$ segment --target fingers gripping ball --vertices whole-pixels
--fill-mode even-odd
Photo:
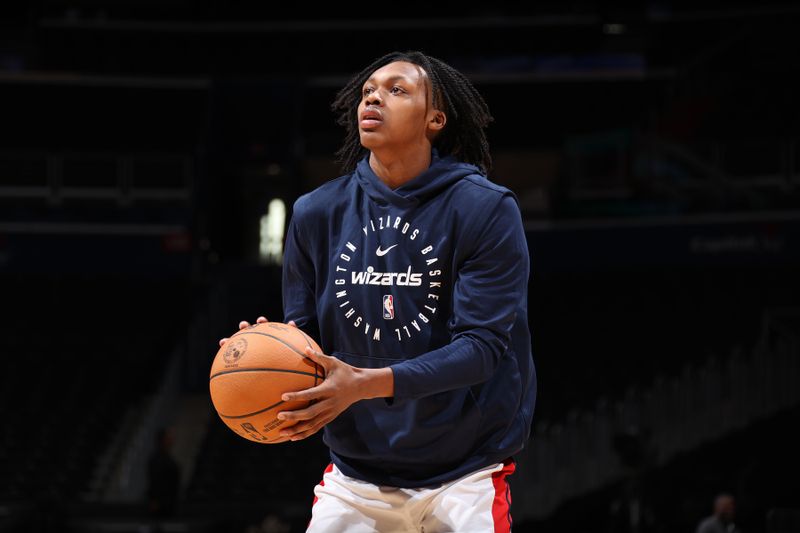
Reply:
[[[267,322],[253,325],[234,334],[218,351],[212,365],[210,375],[210,396],[215,409],[223,422],[238,435],[252,441],[262,443],[278,443],[288,439],[279,435],[280,430],[294,423],[290,421],[277,420],[278,412],[303,408],[309,405],[307,401],[284,402],[280,399],[283,393],[303,390],[317,385],[325,378],[324,369],[303,354],[307,346],[321,353],[317,343],[298,328],[280,322]]]

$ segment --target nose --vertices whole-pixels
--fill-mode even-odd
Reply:
[[[378,89],[368,94],[364,102],[368,105],[379,105],[381,104],[381,100]]]

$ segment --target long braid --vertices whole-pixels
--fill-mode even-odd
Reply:
[[[395,52],[384,55],[355,75],[337,94],[331,106],[332,110],[338,114],[337,123],[345,127],[345,137],[342,145],[335,154],[344,172],[350,172],[368,152],[360,143],[357,118],[357,109],[362,97],[362,86],[373,72],[385,65],[397,61],[405,61],[418,65],[426,72],[432,87],[433,105],[444,112],[448,119],[446,126],[435,139],[433,144],[442,155],[452,155],[465,162],[477,165],[485,174],[491,169],[491,157],[485,129],[493,119],[484,99],[471,83],[462,73],[440,60],[417,51]]]

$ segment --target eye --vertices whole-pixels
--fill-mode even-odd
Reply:
[[[402,87],[398,86],[393,86],[391,89],[391,93],[394,94],[405,92],[405,91]]]
[[[373,91],[373,88],[369,87],[365,87],[363,90],[363,95],[365,95],[365,96],[369,94]]]

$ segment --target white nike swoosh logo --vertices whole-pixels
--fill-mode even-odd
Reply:
[[[376,251],[376,255],[380,257],[384,256],[387,253],[393,248],[397,246],[399,244],[395,244],[391,246],[384,250],[382,250],[380,246],[378,247]]]

